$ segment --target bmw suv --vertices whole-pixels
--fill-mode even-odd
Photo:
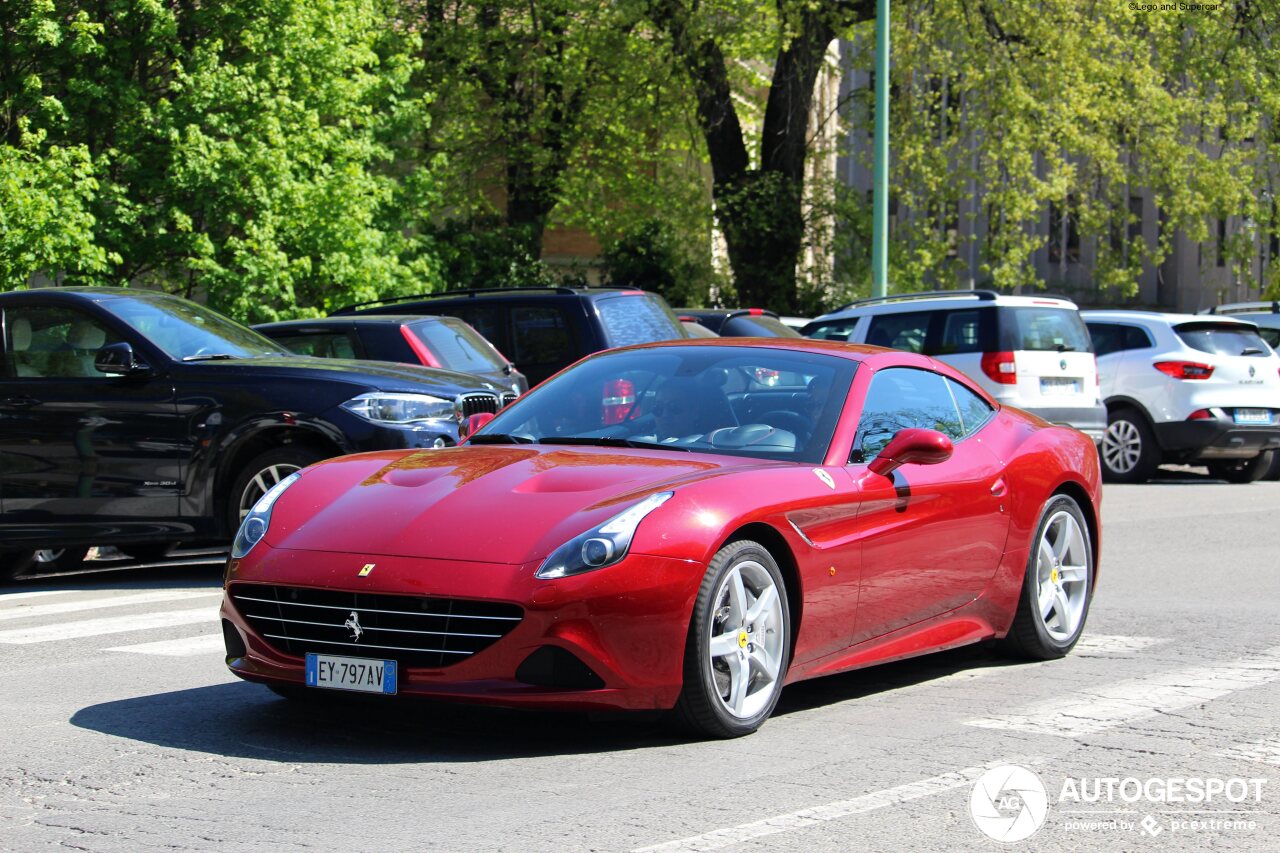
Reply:
[[[457,444],[467,415],[497,412],[509,390],[469,374],[413,366],[285,355],[277,343],[198,304],[162,293],[120,288],[46,288],[0,294],[3,347],[0,398],[0,575],[15,576],[33,567],[37,553],[60,554],[52,568],[72,568],[92,545],[112,545],[133,556],[155,559],[174,543],[229,542],[245,515],[271,486],[293,471],[324,458],[350,452]]]
[[[809,322],[801,332],[807,337],[883,346],[930,355],[966,373],[1002,404],[1024,409],[1051,423],[1074,427],[1100,442],[1106,427],[1106,410],[1099,396],[1096,361],[1088,334],[1075,304],[1066,299],[1037,296],[1009,296],[988,290],[923,292],[859,300]]]
[[[1082,312],[1097,349],[1101,383],[1109,421],[1101,452],[1103,475],[1113,482],[1140,482],[1149,478],[1161,462],[1205,464],[1214,476],[1240,484],[1265,477],[1280,443],[1280,356],[1261,338],[1256,325],[1229,317],[1116,310]]]

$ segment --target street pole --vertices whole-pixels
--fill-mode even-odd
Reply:
[[[872,268],[872,297],[887,296],[888,208],[888,190],[887,183],[889,144],[889,61],[890,43],[889,34],[890,0],[877,0],[875,64],[875,105]]]

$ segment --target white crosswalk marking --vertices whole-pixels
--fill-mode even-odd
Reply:
[[[175,657],[214,655],[223,653],[225,649],[222,633],[212,633],[174,640],[158,641],[140,644],[107,648],[103,651],[132,653],[149,655]]]
[[[79,638],[116,633],[122,633],[197,623],[217,624],[217,610],[201,607],[181,610],[83,620],[30,628],[12,629],[0,631],[0,644],[29,644]]]
[[[199,589],[195,590],[163,590],[117,595],[86,600],[57,602],[48,604],[20,605],[10,608],[1,606],[7,602],[0,600],[0,621],[7,621],[100,609],[133,605],[217,597],[221,595],[221,590]]]
[[[1233,692],[1280,680],[1280,647],[1273,647],[1260,653],[1217,665],[1174,670],[1081,692],[1078,698],[1059,698],[1025,706],[1019,713],[969,720],[965,724],[983,728],[1013,730],[1064,737],[1080,736],[1220,698]]]
[[[0,593],[0,603],[6,603],[14,601],[38,597],[45,597],[55,595],[68,595],[79,590],[73,589],[63,589],[41,590],[22,592],[6,592]]]

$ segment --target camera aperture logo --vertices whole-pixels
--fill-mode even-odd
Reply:
[[[998,842],[1015,843],[1029,838],[1043,826],[1048,813],[1048,794],[1039,776],[1030,769],[1017,765],[1004,765],[987,770],[976,782],[970,796],[970,810],[975,826],[988,837]]]

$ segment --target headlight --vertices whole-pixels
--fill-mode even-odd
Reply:
[[[300,477],[300,472],[294,472],[283,479],[262,495],[242,522],[232,545],[231,559],[243,558],[265,535],[270,523],[272,507],[281,494]]]
[[[556,549],[542,564],[536,573],[536,577],[544,579],[558,578],[582,573],[616,563],[625,557],[639,523],[651,512],[673,496],[672,491],[652,495],[602,524],[575,537]]]
[[[448,419],[457,420],[458,410],[454,400],[422,394],[386,393],[372,392],[360,395],[342,404],[343,408],[367,420],[378,423],[409,424],[421,421]]]

